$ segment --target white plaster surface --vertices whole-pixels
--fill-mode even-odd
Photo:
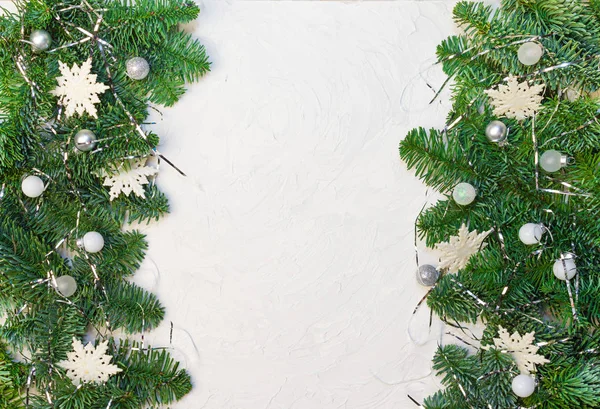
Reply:
[[[168,344],[168,321],[175,326],[173,341],[179,353],[184,353],[195,383],[195,391],[175,408],[240,409],[389,409],[416,408],[406,393],[420,401],[440,386],[430,375],[430,361],[437,342],[434,336],[422,347],[411,342],[407,332],[412,311],[426,291],[415,282],[413,221],[426,200],[425,188],[398,159],[398,142],[412,126],[443,126],[447,104],[427,104],[434,95],[425,82],[437,88],[444,79],[437,70],[427,70],[435,60],[435,46],[455,29],[450,14],[454,2],[396,1],[391,2],[245,1],[203,0],[201,18],[190,29],[205,44],[213,62],[213,72],[191,89],[176,107],[165,111],[154,128],[163,138],[162,152],[188,173],[187,179],[165,166],[158,182],[172,200],[172,215],[147,231],[151,245],[149,255],[161,271],[156,290],[168,310],[167,324],[151,335],[157,344]],[[154,267],[148,262],[138,279],[148,279]],[[426,329],[429,315],[425,309],[418,319]],[[187,334],[180,329],[185,329],[196,343],[197,354]]]

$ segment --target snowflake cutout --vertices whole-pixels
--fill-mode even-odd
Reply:
[[[516,77],[510,76],[507,80],[507,84],[499,84],[497,89],[491,89],[484,91],[491,99],[491,104],[494,108],[493,113],[498,116],[504,116],[508,118],[514,118],[518,120],[522,120],[533,115],[533,114],[541,109],[542,93],[544,89],[544,84],[537,84],[530,87],[526,81],[519,83]]]
[[[463,224],[458,231],[458,235],[450,238],[448,242],[439,243],[434,247],[442,253],[440,257],[439,269],[448,269],[449,272],[456,272],[466,266],[471,256],[477,253],[481,249],[487,245],[483,241],[492,230],[486,232],[480,233],[476,231],[469,232],[465,224]]]
[[[67,65],[59,61],[59,66],[62,76],[57,77],[58,87],[49,93],[59,97],[61,102],[65,107],[65,113],[67,117],[72,117],[76,112],[80,115],[87,111],[93,117],[97,118],[97,112],[95,104],[100,102],[98,95],[110,88],[104,84],[96,82],[97,74],[91,74],[92,62],[90,57],[80,67],[76,64],[70,69]]]
[[[146,160],[142,159],[123,163],[119,168],[108,171],[102,171],[97,175],[104,178],[103,186],[110,186],[110,201],[114,200],[121,194],[128,196],[133,192],[136,196],[144,198],[146,196],[142,185],[149,184],[149,177],[154,176],[159,171],[155,168],[151,167],[145,165]]]
[[[74,351],[67,353],[67,359],[56,363],[66,370],[67,377],[77,386],[83,383],[94,383],[99,384],[104,383],[108,380],[110,376],[123,371],[118,366],[109,363],[113,356],[106,354],[108,347],[108,341],[105,341],[94,347],[90,342],[84,347],[80,340],[73,338],[72,346]]]
[[[535,332],[526,333],[523,337],[517,332],[510,335],[506,329],[499,325],[498,334],[499,338],[493,338],[495,348],[511,354],[517,365],[521,373],[528,374],[535,371],[535,364],[541,365],[551,362],[542,355],[536,354],[540,346],[534,345],[535,336]],[[493,346],[490,345],[481,347],[484,349],[490,350]]]

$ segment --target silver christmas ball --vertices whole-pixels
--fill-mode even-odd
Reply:
[[[77,283],[75,279],[68,275],[64,275],[56,278],[56,288],[60,294],[65,297],[69,297],[73,295],[76,291],[77,287]]]
[[[48,32],[44,30],[34,30],[30,36],[30,41],[32,44],[32,48],[34,52],[39,53],[47,50],[51,47],[52,39]]]
[[[417,273],[417,279],[418,283],[424,286],[432,286],[437,283],[440,276],[440,272],[433,266],[428,264],[419,266]]]
[[[75,136],[74,142],[77,149],[84,152],[92,150],[95,148],[97,140],[96,135],[91,131],[87,129],[81,129]]]
[[[149,73],[150,69],[149,64],[147,60],[141,57],[135,57],[130,59],[126,62],[126,66],[127,74],[131,79],[137,80],[141,80],[147,77]]]
[[[504,142],[507,137],[507,129],[506,125],[502,122],[497,120],[493,120],[487,125],[485,133],[489,141],[497,143]]]

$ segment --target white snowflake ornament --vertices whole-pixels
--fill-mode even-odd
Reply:
[[[144,198],[146,195],[142,186],[149,183],[149,177],[154,176],[159,171],[155,168],[151,167],[145,165],[146,159],[141,159],[122,163],[118,168],[107,171],[101,171],[98,175],[104,178],[103,186],[110,186],[110,201],[114,200],[121,194],[128,196],[133,192],[136,196]]]
[[[523,120],[532,115],[541,109],[542,93],[544,89],[544,84],[528,85],[527,81],[519,83],[516,77],[510,76],[507,80],[507,84],[499,84],[497,89],[491,89],[484,91],[491,99],[490,103],[494,108],[493,113],[499,117],[504,116],[508,118],[514,118],[518,120]]]
[[[67,359],[57,363],[57,365],[67,370],[66,374],[71,380],[73,384],[77,386],[83,383],[92,383],[101,384],[107,382],[109,377],[122,371],[118,366],[109,363],[113,356],[106,354],[108,347],[108,341],[105,341],[94,347],[90,342],[84,347],[80,340],[73,338],[72,346],[74,351],[67,353]]]
[[[464,223],[460,228],[457,236],[452,236],[448,242],[439,243],[434,247],[441,252],[438,269],[448,269],[449,272],[456,272],[466,266],[470,258],[487,245],[483,242],[492,230],[481,233],[474,231],[470,232]]]
[[[65,116],[70,117],[77,113],[81,116],[85,111],[93,117],[97,118],[97,112],[95,104],[100,102],[99,95],[106,91],[109,87],[104,84],[96,82],[97,75],[91,73],[92,63],[91,57],[87,59],[80,67],[75,63],[71,69],[66,64],[59,61],[59,66],[62,76],[57,77],[58,87],[49,93],[59,97],[61,104],[65,106]]]
[[[535,337],[535,332],[526,333],[523,337],[517,332],[510,335],[506,329],[499,325],[498,334],[500,338],[493,338],[494,346],[489,345],[481,347],[488,350],[494,347],[504,352],[510,353],[517,365],[521,373],[528,374],[535,371],[535,364],[542,365],[550,361],[543,356],[537,353],[539,346],[534,345]]]

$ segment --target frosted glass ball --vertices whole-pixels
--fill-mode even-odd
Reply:
[[[528,397],[532,395],[535,389],[535,379],[528,375],[521,374],[512,379],[512,389],[515,394],[516,395],[522,398]]]
[[[75,279],[68,275],[64,275],[56,278],[56,287],[59,293],[65,297],[69,297],[73,295],[76,291],[77,287],[77,283]]]
[[[30,198],[34,198],[38,197],[43,193],[45,188],[42,179],[37,176],[32,175],[27,177],[23,180],[21,184],[21,188],[24,194]]]
[[[530,66],[534,65],[539,62],[544,52],[543,47],[539,44],[535,42],[528,42],[523,44],[519,47],[517,55],[519,60],[523,65]]]
[[[96,253],[102,250],[104,246],[104,241],[103,237],[100,233],[93,231],[86,233],[83,237],[83,246],[86,251],[90,253]]]
[[[559,152],[555,150],[549,150],[544,152],[541,156],[540,161],[540,167],[547,172],[555,172],[565,165],[564,164],[563,155]]]
[[[474,187],[470,184],[465,182],[463,182],[456,185],[454,189],[452,194],[453,198],[457,204],[462,205],[467,205],[471,204],[474,200],[476,196],[476,191]]]
[[[507,129],[506,125],[502,122],[497,120],[493,120],[487,125],[485,133],[489,141],[497,143],[500,143],[505,141],[507,137]]]
[[[440,273],[433,265],[425,264],[420,266],[419,267],[417,273],[417,280],[421,285],[426,286],[433,286],[438,280],[440,276]]]
[[[140,80],[144,79],[148,76],[150,69],[149,64],[147,60],[141,57],[135,57],[126,61],[126,71],[128,76],[132,79],[136,80]]]
[[[567,258],[562,260],[556,260],[553,266],[553,272],[556,277],[561,280],[566,281],[567,277],[570,280],[576,275],[577,271],[575,263],[572,258]]]
[[[52,39],[48,32],[44,30],[33,30],[30,36],[30,41],[32,45],[32,49],[34,53],[39,53],[47,50],[51,47]]]
[[[527,245],[531,245],[538,244],[540,241],[544,232],[544,229],[541,224],[527,223],[522,226],[519,231],[519,238],[523,243]]]

